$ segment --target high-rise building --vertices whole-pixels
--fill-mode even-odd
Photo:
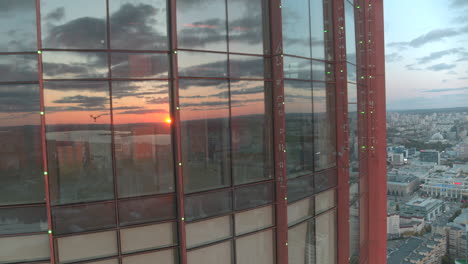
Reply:
[[[439,165],[440,165],[440,152],[435,150],[421,150],[420,153],[420,160],[423,162],[428,162],[435,163]]]
[[[187,264],[283,264],[386,263],[386,159],[383,18],[383,1],[363,0],[198,0],[0,0],[0,170],[0,263]]]

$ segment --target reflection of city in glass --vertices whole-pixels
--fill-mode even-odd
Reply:
[[[359,91],[366,89],[358,80],[358,52],[353,45],[346,45],[348,60],[338,63],[338,52],[343,52],[333,28],[342,20],[334,16],[335,8],[331,0],[310,0],[284,1],[280,8],[265,0],[180,0],[174,1],[152,0],[0,0],[0,37],[0,263],[85,263],[118,264],[152,263],[211,264],[287,264],[338,263],[339,183],[341,174],[347,177],[348,167],[340,163],[338,115],[346,112],[349,129],[349,190],[344,208],[352,213],[349,224],[351,256],[357,257],[359,241],[360,127],[364,121],[358,114],[362,106]],[[345,10],[339,9],[347,19],[346,27],[354,28],[353,5],[344,0]],[[355,32],[347,30],[341,38],[352,43]],[[346,89],[348,97],[340,106],[338,98]],[[344,74],[340,64],[349,69]]]

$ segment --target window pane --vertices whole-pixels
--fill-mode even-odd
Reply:
[[[103,52],[75,52],[53,51],[45,51],[43,54],[43,61],[44,79],[85,79],[108,78],[107,54]]]
[[[168,78],[169,64],[169,58],[167,54],[155,54],[133,53],[112,53],[111,60],[112,78],[134,78],[136,79],[141,78]]]
[[[62,204],[78,202],[104,200],[113,198],[113,184],[109,100],[109,90],[107,82],[86,82],[71,81],[67,82],[45,82],[45,103],[47,115],[47,123],[46,130],[50,184],[51,188],[51,203],[56,204]]]
[[[179,84],[181,129],[184,177],[184,188],[185,192],[191,192],[222,187],[230,185],[230,170],[229,151],[230,147],[229,118],[229,102],[227,82],[223,81],[209,80],[180,80]]]
[[[287,184],[288,202],[292,203],[293,202],[309,196],[313,195],[314,191],[314,177],[312,176],[306,176],[295,179],[292,179],[288,180]]]
[[[200,245],[213,242],[231,237],[232,235],[232,229],[231,216],[229,215],[227,216],[210,219],[193,223],[189,223],[185,225],[187,240],[187,247],[189,248]]]
[[[188,260],[187,262],[191,264],[217,264],[221,263],[225,264],[229,264],[233,263],[232,242],[228,241],[222,243],[194,250],[188,251],[187,256]]]
[[[89,234],[58,238],[56,240],[59,263],[83,260],[117,255],[118,251],[117,249],[116,232],[114,231],[108,231],[106,232],[95,233]]]
[[[224,0],[195,1],[191,0],[178,0],[177,5],[177,30],[178,44],[179,48],[204,50],[223,51],[227,51],[226,5]]]
[[[350,246],[350,254],[352,259],[358,259],[359,253],[359,247],[360,247],[359,243],[360,239],[359,236],[360,228],[359,207],[359,200],[356,200],[350,207],[350,222],[349,220],[350,228],[349,226],[350,234],[350,242],[349,240]]]
[[[289,204],[287,209],[288,223],[289,225],[294,224],[314,215],[314,197],[310,197],[305,199]]]
[[[227,54],[226,54],[199,52],[179,51],[178,54],[178,62],[179,76],[184,77],[227,77],[228,73],[227,66]]]
[[[169,99],[168,82],[148,81],[140,82],[112,82],[114,129],[114,136],[116,167],[116,172],[118,179],[119,197],[127,197],[174,192],[173,155],[172,151],[171,130],[169,108]]]
[[[110,40],[112,49],[145,50],[168,50],[167,21],[167,1],[163,0],[114,0],[109,2],[110,22]]]
[[[116,259],[112,259],[108,260],[99,261],[91,262],[86,262],[86,264],[119,264],[118,260]]]
[[[337,173],[336,168],[320,172],[315,174],[315,183],[314,181],[315,187],[315,193],[319,193],[320,192],[336,186],[337,184]]]
[[[325,263],[329,262],[315,262],[315,247],[314,224],[314,219],[310,220],[290,228],[288,232],[288,264],[302,264]]]
[[[294,1],[284,1],[282,4],[282,14],[283,36],[284,53],[294,55],[310,58],[311,57],[310,38],[309,2],[309,0],[298,0]]]
[[[332,190],[326,191],[316,195],[315,198],[315,214],[319,214],[336,206],[336,193],[334,189]]]
[[[106,35],[106,0],[88,0],[74,1],[52,0],[41,0],[42,43],[44,48],[71,49],[106,49],[107,44]],[[82,7],[92,7],[91,9]]]
[[[115,206],[113,202],[112,203],[94,204],[76,205],[69,207],[63,207],[53,208],[52,212],[54,227],[54,232],[57,234],[73,233],[115,227]]]
[[[119,213],[120,225],[126,225],[143,223],[167,220],[174,219],[176,216],[175,199],[173,195],[168,196],[147,198],[143,199],[139,199],[127,200],[119,201]]]
[[[236,259],[237,263],[248,264],[271,264],[275,263],[275,248],[276,242],[274,238],[275,237],[272,230],[261,232],[251,235],[236,239]]]
[[[314,115],[315,119],[314,120],[314,149],[315,155],[314,159],[315,165],[315,170],[318,171],[336,166],[336,133],[335,110],[335,87],[333,84],[317,83],[313,83]]]
[[[237,55],[231,54],[233,55],[229,55],[229,66],[230,74],[229,72],[231,78],[251,78],[266,79],[270,77],[269,73],[270,69],[269,60],[262,57],[257,56],[253,56]]]
[[[9,82],[32,81],[38,81],[38,69],[37,55],[26,55],[22,54],[20,55],[0,55],[0,82]]]
[[[349,149],[350,157],[349,155],[350,163],[349,173],[350,181],[350,201],[356,200],[359,195],[359,157],[358,134],[358,119],[357,104],[348,104],[349,140]]]
[[[274,210],[272,205],[267,206],[237,213],[234,215],[235,219],[235,225],[236,235],[238,235],[254,231],[268,227],[272,226],[274,223]]]
[[[265,97],[268,98],[269,90],[268,83],[261,82],[249,81],[232,82],[230,91],[231,99],[231,145],[232,169],[234,184],[240,184],[270,179],[273,177],[272,166],[272,137],[270,133],[271,121],[269,117],[265,113],[271,113],[265,106]],[[267,95],[264,91],[268,91]]]
[[[34,207],[28,207],[6,208],[0,209],[0,235],[11,234],[25,233],[29,233],[45,231],[48,229],[46,209],[45,206],[38,206]]]
[[[347,81],[350,82],[357,83],[357,70],[355,65],[350,63],[347,63]]]
[[[289,56],[284,56],[284,77],[288,79],[312,80],[312,61],[307,59],[303,59]]]
[[[312,53],[312,58],[319,59],[325,59],[325,49],[324,42],[325,38],[324,27],[324,13],[323,0],[311,0],[310,3],[311,20],[310,25],[311,23]]]
[[[122,252],[127,253],[153,249],[174,245],[176,242],[176,229],[175,223],[164,223],[153,225],[122,229],[120,231],[120,235]]]
[[[24,204],[27,203],[44,202],[44,184],[42,164],[42,153],[40,132],[39,99],[39,87],[35,84],[23,84],[19,85],[0,85],[0,131],[0,205]]]
[[[347,83],[348,103],[357,103],[357,85],[352,83]]]
[[[265,28],[268,23],[268,17],[263,15],[263,9],[266,13],[268,9],[267,1],[259,0],[252,0],[248,1],[238,0],[228,0],[228,7],[229,29],[229,48],[230,52],[248,53],[257,54],[263,54],[268,52],[268,28]]]
[[[151,253],[147,253],[138,255],[134,255],[122,258],[122,263],[125,264],[143,264],[156,263],[155,260],[158,263],[171,264],[177,263],[177,250],[175,249],[168,249],[170,250],[159,251]]]
[[[285,81],[285,98],[286,103],[285,107],[286,117],[287,169],[288,173],[288,178],[313,173],[313,112],[312,83],[308,82],[294,81]]]
[[[49,244],[49,240],[48,235],[43,235],[24,236],[14,237],[0,237],[0,255],[2,263],[17,263],[29,261],[42,260],[49,259],[50,253]]]
[[[346,41],[347,61],[356,64],[356,39],[355,34],[356,36],[355,27],[354,8],[352,4],[351,4],[344,0],[345,4],[345,21]]]
[[[326,64],[323,62],[316,61],[312,61],[312,80],[317,81],[326,81],[327,79],[327,74],[329,73],[331,76],[332,71],[327,70],[326,68]]]
[[[337,250],[336,241],[336,214],[334,210],[324,214],[318,216],[316,220],[316,250],[317,254],[316,263],[328,263],[332,264],[336,263],[336,248]]]
[[[2,0],[0,3],[1,16],[0,17],[0,23],[2,26],[0,29],[0,52],[10,52],[33,51],[37,50],[36,19],[36,0]]]
[[[216,215],[220,215],[228,213],[232,211],[231,204],[231,191],[226,191],[224,192],[219,192],[185,196],[185,207],[186,221],[190,221],[194,220],[208,217]]]
[[[273,183],[266,183],[264,184],[259,184],[236,189],[234,191],[234,197],[235,210],[241,210],[255,207],[271,203],[273,202],[274,194],[273,187]]]

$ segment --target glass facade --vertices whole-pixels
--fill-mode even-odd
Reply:
[[[0,50],[0,223],[0,263],[86,263],[119,264],[159,263],[170,264],[287,264],[279,257],[285,252],[289,264],[338,264],[338,177],[337,129],[337,79],[334,5],[332,0],[287,0],[282,3],[279,24],[269,0],[81,0],[0,0]],[[354,29],[354,6],[345,0],[346,9],[347,73],[350,133],[351,251],[359,248],[359,213],[359,163],[359,99],[365,87],[359,81],[359,48],[352,46],[359,34]],[[280,161],[286,172],[285,181],[279,178],[277,137],[285,137],[284,158]],[[284,89],[279,104],[284,111],[279,115],[275,112],[278,107],[274,90],[279,78]],[[282,32],[281,57],[275,49],[274,29]],[[280,185],[286,189],[285,205],[281,205]],[[282,235],[287,235],[287,249],[277,242]],[[284,130],[275,130],[277,122],[285,122]],[[279,221],[278,212],[287,215],[287,221]]]

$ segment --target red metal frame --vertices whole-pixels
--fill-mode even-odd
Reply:
[[[41,133],[42,153],[43,169],[44,173],[45,197],[47,214],[48,224],[49,245],[50,249],[50,264],[55,264],[54,235],[52,231],[52,217],[50,197],[49,182],[48,172],[46,136],[45,115],[41,113]],[[41,29],[41,25],[40,0],[36,0],[36,17],[37,39],[38,70],[38,74],[40,94],[40,112],[45,113],[44,92],[43,78],[42,71],[43,73],[42,64],[42,48]]]
[[[368,171],[367,178],[368,186],[372,186],[368,191],[368,199],[367,208],[369,217],[367,221],[368,229],[368,263],[386,263],[386,224],[387,208],[386,195],[387,191],[386,172],[386,121],[385,78],[384,27],[383,1],[365,0],[364,3],[366,26],[366,42],[367,48],[366,52],[367,58],[366,62],[368,69],[368,76],[366,76],[368,92],[367,112],[368,120],[367,132],[368,134]]]
[[[349,252],[349,170],[349,135],[348,112],[347,77],[346,48],[346,42],[344,12],[344,0],[333,0],[333,26],[335,59],[336,99],[336,128],[337,166],[338,182],[337,193],[338,197],[337,206],[337,217],[338,251],[338,263],[348,263],[350,255]]]
[[[276,246],[277,264],[288,264],[288,253],[287,242],[288,234],[287,211],[287,186],[286,163],[286,138],[285,115],[285,110],[283,58],[282,18],[280,1],[270,1],[269,9],[270,29],[270,46],[272,59],[271,66],[271,70],[273,82],[273,101],[274,148],[276,202],[276,211],[275,209],[277,230],[276,239]]]
[[[172,123],[173,136],[174,162],[176,177],[176,188],[178,233],[179,253],[179,264],[187,264],[187,258],[186,235],[185,227],[184,192],[182,158],[181,131],[180,125],[179,96],[179,86],[178,65],[177,52],[178,48],[177,31],[177,23],[176,0],[169,0],[169,9],[170,20],[168,21],[170,26],[170,55],[172,75],[172,100],[171,109],[173,122]]]

